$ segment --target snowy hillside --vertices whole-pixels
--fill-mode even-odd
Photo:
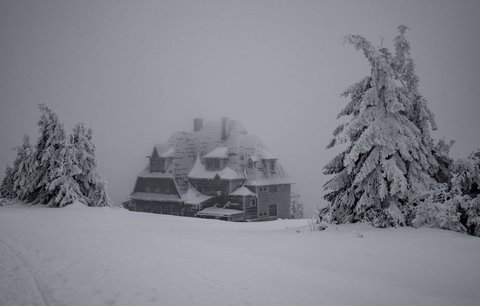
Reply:
[[[440,230],[403,228],[381,230],[362,224],[331,227],[323,232],[309,232],[305,220],[285,220],[257,223],[237,223],[131,212],[122,209],[104,208],[89,208],[74,204],[60,209],[41,207],[0,207],[0,305],[480,305],[480,238]]]

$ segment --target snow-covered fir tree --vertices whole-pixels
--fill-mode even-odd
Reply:
[[[452,164],[451,170],[453,175],[451,181],[440,185],[442,187],[433,190],[429,196],[425,198],[422,205],[418,207],[413,225],[418,226],[430,226],[480,236],[480,149],[477,149],[465,158],[459,159]]]
[[[291,201],[290,218],[293,219],[302,219],[304,216],[304,207],[303,203],[300,198],[300,195],[292,191],[291,196]]]
[[[48,179],[46,186],[48,193],[48,202],[44,202],[49,206],[56,207],[62,207],[77,201],[85,203],[85,200],[78,184],[74,178],[75,175],[77,175],[82,172],[78,167],[76,161],[75,151],[73,146],[68,138],[65,136],[57,150],[53,152],[54,160],[47,171]]]
[[[103,178],[99,177],[98,177],[93,189],[93,192],[90,192],[88,200],[89,200],[90,206],[96,206],[100,207],[107,206],[111,206],[111,202],[107,192],[106,187],[107,183],[106,182]]]
[[[92,141],[92,130],[84,123],[77,124],[71,136],[67,137],[65,131],[56,114],[44,104],[40,104],[41,117],[38,123],[40,135],[34,150],[30,144],[28,136],[25,136],[22,146],[17,147],[17,155],[13,167],[8,167],[0,189],[2,197],[11,198],[17,198],[23,201],[43,204],[56,207],[61,207],[78,201],[90,206],[109,206],[110,202],[106,189],[106,183],[96,171],[95,147]]]
[[[460,214],[460,220],[465,227],[468,234],[480,236],[480,147],[470,154],[467,158],[459,160],[454,166],[454,175],[452,179],[452,194],[458,193],[462,199],[459,203],[458,209]]]
[[[8,165],[5,171],[5,176],[0,187],[0,194],[2,198],[6,198],[10,199],[15,198],[14,187],[13,172],[13,168],[9,166]]]
[[[36,165],[34,181],[34,188],[31,197],[35,203],[40,203],[55,207],[67,205],[76,201],[83,201],[80,189],[73,176],[78,174],[80,170],[76,165],[76,161],[75,150],[66,135],[63,126],[59,121],[58,116],[49,108],[45,104],[40,104],[39,108],[42,114],[39,123],[40,136],[36,146],[35,159]]]
[[[95,147],[92,140],[93,130],[84,122],[80,122],[75,127],[71,136],[71,141],[75,149],[76,163],[80,170],[80,172],[74,177],[80,187],[82,193],[86,199],[89,206],[109,206],[110,202],[106,190],[106,182],[101,178],[96,169],[97,165],[95,154]]]
[[[480,193],[480,148],[472,152],[470,155],[465,158],[457,160],[454,164],[453,168],[454,176],[452,179],[452,188],[458,193],[462,194],[466,194],[472,197],[477,197]]]
[[[13,185],[15,196],[20,200],[27,200],[29,195],[32,191],[33,187],[32,182],[35,172],[34,155],[34,151],[30,143],[28,135],[24,135],[23,142],[21,146],[17,147],[17,156],[14,162],[13,173]]]
[[[36,203],[49,203],[51,196],[48,187],[50,176],[49,172],[53,171],[55,164],[56,153],[59,151],[61,144],[65,138],[65,132],[62,125],[59,121],[58,116],[48,107],[44,104],[40,104],[39,109],[41,113],[41,117],[38,123],[40,135],[37,142],[34,157],[34,161],[36,165],[34,177],[32,181],[33,185],[33,189],[29,199]]]
[[[323,186],[329,191],[324,197],[330,204],[326,220],[341,223],[363,221],[371,222],[374,226],[383,227],[410,224],[413,212],[412,201],[423,192],[431,188],[435,182],[431,177],[432,173],[437,171],[438,165],[433,155],[433,147],[429,129],[435,127],[432,114],[427,108],[425,99],[418,94],[418,79],[414,72],[414,64],[409,53],[409,45],[404,36],[406,27],[399,27],[400,35],[395,40],[396,55],[392,55],[386,48],[376,48],[361,35],[348,35],[346,41],[363,52],[371,67],[371,74],[344,91],[342,95],[351,99],[345,108],[339,113],[338,117],[349,117],[349,121],[341,124],[334,131],[334,136],[327,149],[339,144],[347,144],[347,148],[324,167],[324,174],[335,176]]]

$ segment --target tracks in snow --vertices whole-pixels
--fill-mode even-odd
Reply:
[[[11,304],[25,305],[46,306],[53,305],[49,302],[48,293],[37,280],[30,266],[21,254],[0,239],[0,295],[2,295],[4,300],[0,299],[0,305],[4,302]],[[14,291],[18,289],[18,293]],[[19,292],[21,296],[17,296]],[[1,292],[5,290],[6,292]]]

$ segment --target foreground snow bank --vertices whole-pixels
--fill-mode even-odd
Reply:
[[[258,223],[237,223],[130,212],[122,209],[104,208],[90,208],[77,205],[69,208],[24,207],[18,206],[0,207],[0,305],[273,305],[480,305],[480,239],[456,233],[431,229],[376,229],[364,224],[332,226],[321,232],[309,232],[306,220],[282,220]]]

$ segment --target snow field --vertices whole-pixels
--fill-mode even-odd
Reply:
[[[116,208],[90,208],[75,204],[61,209],[22,206],[0,207],[0,305],[408,305],[480,305],[480,239],[452,232],[430,229],[376,229],[364,224],[333,226],[322,232],[309,232],[306,220],[283,220],[253,223],[238,223],[132,212]],[[355,231],[364,235],[360,239]]]

